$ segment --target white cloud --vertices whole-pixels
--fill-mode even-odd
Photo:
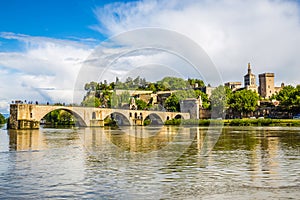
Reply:
[[[162,77],[176,75],[184,78],[189,77],[199,77],[221,84],[220,78],[213,64],[205,53],[197,44],[186,37],[173,31],[169,31],[155,28],[145,28],[126,32],[115,36],[106,41],[100,46],[96,48],[84,64],[84,70],[80,72],[80,83],[82,84],[91,80],[99,81],[107,80],[112,81],[117,76],[123,80],[130,76],[131,77],[141,76],[151,81],[160,80]],[[201,69],[200,72],[196,70]]]
[[[99,21],[99,25],[92,28],[111,36],[138,28],[151,27],[155,27],[173,30],[190,38],[196,42],[206,51],[218,68],[222,76],[224,81],[242,81],[247,67],[248,61],[252,63],[254,73],[274,72],[276,76],[276,81],[278,85],[281,81],[292,84],[300,83],[299,79],[300,69],[300,59],[299,55],[300,49],[300,39],[299,6],[296,1],[284,1],[280,0],[274,1],[269,0],[249,1],[231,1],[223,0],[201,1],[192,0],[184,1],[177,0],[171,1],[166,0],[154,1],[142,1],[123,3],[114,3],[95,10],[95,15]],[[148,39],[145,35],[144,39]]]
[[[1,112],[0,113],[9,113],[8,106],[8,102],[5,100],[0,100],[0,110]]]
[[[26,45],[22,52],[0,52],[0,70],[1,76],[0,83],[1,87],[0,90],[2,97],[0,111],[5,112],[7,111],[7,103],[17,99],[31,101],[48,102],[62,102],[71,103],[73,99],[72,93],[74,89],[74,84],[83,61],[88,57],[92,50],[85,44],[72,41],[30,36],[10,33],[1,33],[0,37],[7,39],[12,39],[17,40]]]
[[[195,52],[196,47],[188,49],[189,45],[185,46],[184,36],[190,38],[206,51],[219,70],[224,81],[242,81],[243,76],[246,72],[247,63],[251,61],[255,75],[265,72],[275,72],[277,85],[282,81],[293,84],[299,83],[300,65],[300,39],[299,6],[296,1],[269,0],[245,1],[239,0],[235,1],[219,0],[206,1],[188,0],[184,1],[178,0],[171,1],[167,0],[146,0],[124,3],[115,3],[93,10],[100,24],[91,28],[114,38],[95,51],[90,47],[98,42],[91,38],[69,38],[68,40],[39,37],[4,32],[0,33],[0,37],[9,40],[16,40],[24,45],[22,51],[16,52],[0,52],[0,91],[1,95],[0,104],[0,112],[7,111],[7,103],[14,99],[62,102],[72,102],[74,85],[78,88],[87,81],[100,79],[114,80],[115,76],[123,77],[139,75],[149,75],[150,79],[160,78],[164,75],[186,75],[195,74],[187,62],[178,55],[171,53],[174,49],[192,60],[196,60],[199,51]],[[161,35],[156,31],[131,31],[137,29],[150,27],[167,29],[179,34]],[[158,47],[154,49],[134,51],[127,46],[123,48],[117,44],[126,44],[133,47],[144,47],[148,45]],[[209,69],[202,69],[202,78],[207,78],[206,83],[212,83]],[[83,67],[92,66],[86,71],[80,71],[83,63]],[[172,47],[170,52],[158,51]],[[206,56],[201,52],[198,61]],[[203,61],[203,67],[207,63]],[[114,47],[113,42],[117,42]]]

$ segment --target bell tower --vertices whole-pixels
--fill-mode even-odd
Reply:
[[[244,77],[244,85],[245,89],[255,91],[253,92],[257,92],[258,90],[258,88],[256,84],[256,78],[254,74],[252,72],[250,62],[248,64],[248,72]]]

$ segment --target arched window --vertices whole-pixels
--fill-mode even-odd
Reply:
[[[94,111],[92,114],[92,119],[96,119],[96,113]]]

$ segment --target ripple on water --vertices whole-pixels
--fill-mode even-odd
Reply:
[[[295,199],[299,198],[300,174],[299,149],[300,139],[299,128],[240,128],[231,128],[225,128],[218,142],[209,156],[203,157],[199,156],[205,132],[201,129],[193,143],[176,158],[172,152],[154,153],[158,150],[153,150],[152,157],[145,162],[147,153],[133,154],[128,149],[140,149],[136,145],[142,144],[148,151],[155,147],[155,138],[159,145],[165,145],[168,139],[173,139],[168,131],[169,137],[155,137],[153,128],[149,134],[153,140],[128,139],[127,133],[117,134],[115,130],[111,136],[109,129],[101,129],[94,132],[85,132],[81,130],[72,130],[42,129],[37,132],[23,132],[11,137],[5,132],[0,132],[0,199],[58,198],[115,199],[232,199]],[[188,139],[183,137],[174,144],[179,145],[186,145]],[[126,149],[116,148],[116,144],[121,144],[126,142]],[[151,148],[147,145],[145,141],[149,142]]]

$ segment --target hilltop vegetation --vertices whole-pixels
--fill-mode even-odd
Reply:
[[[86,83],[84,87],[87,93],[82,102],[82,106],[95,107],[105,107],[112,108],[121,107],[126,104],[129,104],[131,97],[127,90],[142,91],[149,91],[153,93],[156,93],[164,91],[173,91],[171,95],[163,102],[158,102],[165,108],[170,111],[179,111],[179,107],[180,101],[186,98],[198,98],[201,96],[202,101],[205,108],[209,108],[209,101],[207,95],[200,89],[206,86],[203,81],[198,79],[191,79],[185,80],[181,78],[173,77],[166,77],[159,81],[155,82],[147,82],[145,78],[140,78],[139,76],[135,78],[128,77],[123,83],[117,77],[115,82],[108,83],[107,81],[101,82],[100,83],[94,82]],[[135,101],[139,109],[158,109],[159,106],[153,104],[153,99],[150,98],[147,102],[139,98],[135,97]],[[120,94],[116,94],[116,90],[124,90],[124,92]],[[197,85],[197,88],[194,87]]]

